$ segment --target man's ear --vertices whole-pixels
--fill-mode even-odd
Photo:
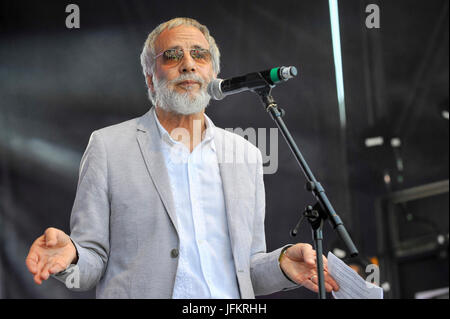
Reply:
[[[146,74],[146,83],[151,92],[155,91],[154,90],[154,86],[153,82],[152,75]]]

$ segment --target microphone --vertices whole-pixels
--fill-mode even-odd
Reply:
[[[255,89],[264,87],[268,85],[273,86],[280,82],[288,80],[298,75],[296,67],[292,66],[286,67],[282,66],[259,72],[250,73],[246,75],[227,79],[214,79],[208,84],[207,91],[212,98],[216,100],[221,100],[227,96],[249,90],[251,91]]]

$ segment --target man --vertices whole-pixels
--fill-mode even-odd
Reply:
[[[207,83],[219,73],[219,51],[207,28],[193,19],[177,18],[160,25],[150,34],[144,46],[141,60],[150,98],[154,106],[142,117],[93,132],[81,163],[78,187],[71,218],[71,236],[55,228],[49,228],[31,246],[26,265],[39,285],[51,275],[63,282],[75,267],[79,272],[80,284],[73,290],[86,290],[95,287],[97,298],[248,298],[302,286],[317,292],[317,277],[315,273],[315,252],[309,244],[288,245],[269,253],[266,252],[264,225],[265,203],[261,153],[258,149],[239,136],[216,127],[204,113],[210,98],[206,92]],[[339,289],[336,283],[326,271],[326,290]],[[236,161],[239,152],[244,152],[245,161]]]

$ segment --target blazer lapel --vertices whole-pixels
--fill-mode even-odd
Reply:
[[[226,212],[231,244],[236,270],[240,270],[240,264],[237,252],[239,251],[239,241],[237,237],[239,228],[238,221],[236,214],[238,212],[239,196],[235,184],[238,179],[235,175],[237,172],[237,168],[234,159],[234,149],[233,144],[227,145],[232,140],[226,140],[223,130],[215,128],[214,141],[216,146],[216,150],[222,182],[224,195]]]
[[[169,216],[178,234],[177,218],[176,217],[173,196],[171,191],[170,182],[167,170],[163,153],[161,149],[160,133],[153,118],[152,109],[140,118],[139,117],[137,128],[137,140],[148,171],[151,177]]]

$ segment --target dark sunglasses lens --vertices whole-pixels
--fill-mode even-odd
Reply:
[[[183,54],[183,50],[168,50],[164,52],[163,57],[164,63],[169,65],[178,63],[183,57],[184,53]]]
[[[192,58],[198,62],[199,63],[208,63],[210,60],[210,53],[208,50],[202,49],[195,49],[190,51],[191,53]]]

